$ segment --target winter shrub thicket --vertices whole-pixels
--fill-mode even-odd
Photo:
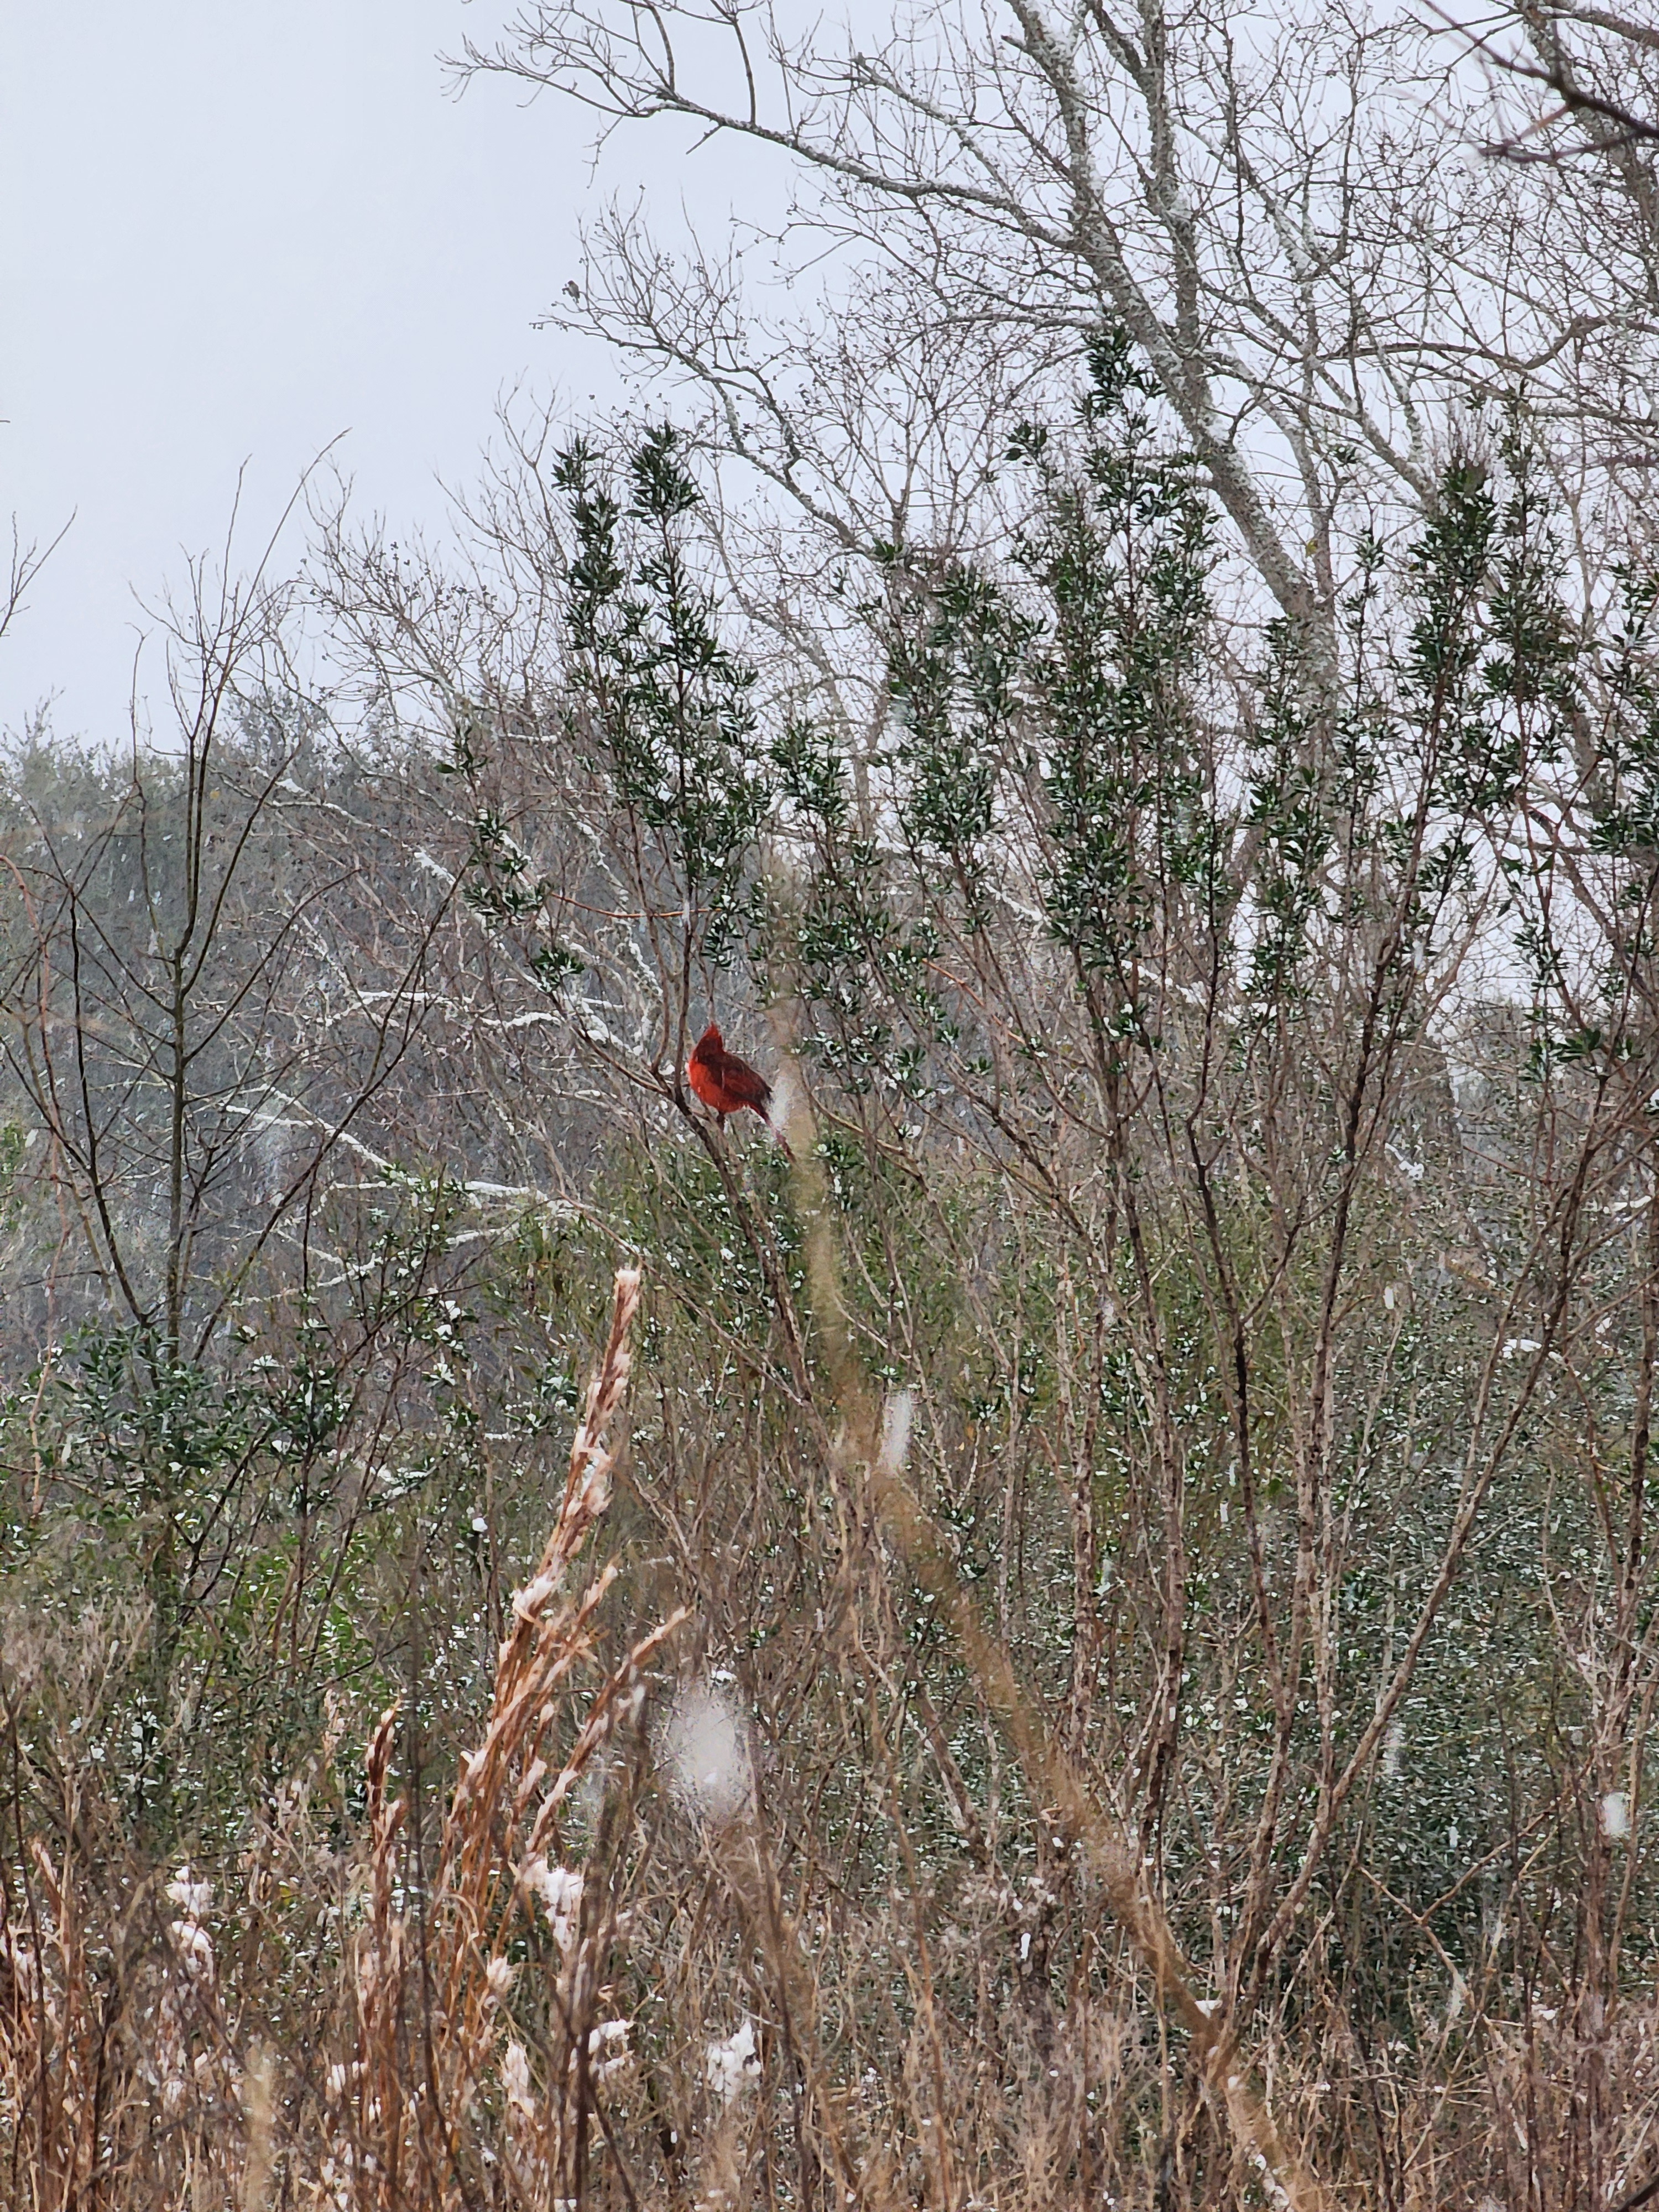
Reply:
[[[537,486],[545,537],[494,539],[489,586],[337,538],[319,569],[336,687],[313,696],[283,670],[283,611],[251,601],[202,629],[177,744],[119,762],[33,737],[4,777],[4,1823],[0,2123],[16,2204],[893,2204],[1606,2203],[1638,2185],[1653,2106],[1653,1872],[1644,1760],[1658,1669],[1647,1488],[1657,1353],[1659,748],[1649,575],[1622,574],[1608,604],[1571,599],[1563,534],[1518,421],[1454,455],[1413,539],[1351,546],[1338,660],[1236,602],[1212,503],[1121,337],[1091,349],[1077,405],[1012,440],[1004,538],[971,560],[892,544],[823,580],[811,651],[726,587],[692,457],[672,433],[572,447]],[[686,1053],[709,1018],[775,1081],[776,1128],[714,1123],[684,1087]]]

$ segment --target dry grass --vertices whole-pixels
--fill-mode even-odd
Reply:
[[[161,1890],[177,1916],[148,1948],[139,1934],[156,1900],[143,1884],[112,1929],[106,1896],[88,1895],[37,1838],[17,1890],[6,1894],[3,2095],[15,2202],[33,2212],[59,2212],[94,2201],[263,2203],[278,2180],[283,2201],[368,2208],[466,2205],[501,2193],[530,2205],[582,2194],[594,2078],[617,2062],[593,2015],[599,1991],[592,1965],[613,1932],[581,1905],[582,1876],[568,1876],[569,1911],[552,1912],[554,1968],[540,1990],[542,2026],[553,2023],[544,2081],[534,2091],[511,2007],[525,1926],[558,1899],[559,1811],[592,1765],[639,1717],[646,1673],[686,1618],[679,1609],[636,1644],[584,1700],[574,1733],[555,1752],[575,1685],[593,1652],[593,1623],[617,1572],[613,1564],[575,1589],[571,1571],[610,1503],[614,1453],[606,1444],[625,1396],[640,1274],[618,1273],[611,1334],[572,1446],[565,1495],[533,1578],[514,1596],[483,1740],[464,1765],[441,1823],[435,1875],[427,1881],[408,1848],[407,1801],[392,1794],[398,1711],[386,1711],[366,1751],[367,1835],[345,1896],[333,2045],[319,2112],[280,2093],[280,2061],[260,2042],[240,2057],[222,1999],[212,1924],[215,1888],[183,1867]],[[264,1908],[307,1874],[303,1790],[290,1792],[253,1888]]]
[[[950,1572],[942,1539],[905,1483],[902,1415],[882,1415],[843,1370],[846,1419],[831,1453],[850,1538],[838,1572],[848,1626],[817,1644],[818,1665],[842,1679],[860,1738],[795,1747],[793,1791],[774,1787],[781,1755],[718,1669],[675,1644],[707,1631],[683,1604],[605,1662],[602,1618],[619,1569],[579,1570],[609,1508],[641,1278],[618,1273],[609,1339],[588,1390],[553,1528],[498,1650],[489,1710],[445,1805],[423,1823],[407,1712],[387,1709],[362,1753],[361,1812],[343,1838],[320,1806],[346,1802],[356,1758],[337,1729],[231,1869],[143,1870],[89,1790],[68,1812],[57,1853],[38,1835],[4,1890],[1,2094],[9,2203],[23,2212],[289,2207],[343,2212],[788,2208],[1056,2212],[1060,2206],[1345,2205],[1384,2212],[1612,2203],[1645,2176],[1659,2093],[1651,2009],[1601,2022],[1534,2006],[1507,2016],[1497,1986],[1438,2012],[1419,2003],[1412,2034],[1378,2045],[1355,2028],[1332,1984],[1289,1996],[1243,2028],[1206,2001],[1121,1829],[1060,1748]],[[1045,1855],[1018,1879],[993,1847],[932,1702],[903,1692],[903,1645],[885,1632],[899,1561],[932,1595],[1037,1806]],[[968,1872],[949,1885],[915,1810],[919,1766],[943,1782]],[[854,1755],[863,1772],[862,1839],[828,1821],[822,1802]],[[817,1769],[819,1803],[805,1803],[799,1778]]]

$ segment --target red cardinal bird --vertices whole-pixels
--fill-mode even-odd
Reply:
[[[688,1064],[688,1079],[696,1097],[720,1116],[722,1127],[727,1115],[748,1107],[769,1121],[773,1094],[770,1085],[752,1066],[725,1048],[719,1026],[711,1024],[694,1048]],[[783,1145],[781,1134],[774,1128],[773,1133]]]

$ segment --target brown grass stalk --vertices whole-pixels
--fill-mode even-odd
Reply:
[[[581,1592],[568,1591],[569,1571],[610,1504],[615,1449],[609,1438],[626,1395],[641,1273],[627,1267],[617,1272],[610,1334],[575,1434],[560,1510],[533,1576],[512,1598],[512,1624],[498,1650],[489,1712],[477,1747],[465,1758],[442,1822],[435,1877],[422,1899],[402,1799],[389,1795],[398,1709],[385,1714],[368,1747],[371,1925],[356,1961],[356,2046],[349,2067],[359,2140],[332,2164],[359,2212],[388,2212],[413,2203],[453,2212],[476,2203],[483,2171],[498,2155],[478,2134],[476,2118],[496,2101],[511,2021],[509,2002],[520,1970],[509,1954],[532,1908],[526,1875],[573,1788],[635,1708],[643,1674],[688,1616],[683,1607],[636,1642],[594,1694],[555,1773],[550,1744],[562,1713],[561,1692],[592,1650],[596,1616],[617,1570],[607,1565]],[[539,2128],[517,2127],[516,2162],[521,2187],[543,2195],[562,2167],[573,2101],[562,2081],[539,2107]],[[569,2004],[568,1986],[552,1991],[554,2013]]]

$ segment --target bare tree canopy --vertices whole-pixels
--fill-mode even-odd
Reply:
[[[1267,21],[1250,9],[1014,3],[905,16],[862,47],[822,21],[798,25],[775,6],[525,7],[498,47],[467,51],[467,69],[500,70],[586,105],[603,128],[675,120],[754,146],[757,176],[793,185],[788,222],[755,232],[798,268],[833,250],[845,284],[830,325],[767,319],[724,256],[669,257],[623,214],[597,226],[579,311],[628,351],[702,390],[712,437],[757,467],[834,534],[958,538],[1011,400],[1104,323],[1132,336],[1270,598],[1285,614],[1328,628],[1343,585],[1340,540],[1366,518],[1422,513],[1463,408],[1520,396],[1575,495],[1590,501],[1645,489],[1655,448],[1659,234],[1650,155],[1583,106],[1565,123],[1598,158],[1589,167],[1494,167],[1477,149],[1499,129],[1486,87],[1444,38],[1345,4]],[[1566,17],[1536,18],[1536,37],[1589,86],[1623,26],[1583,10],[1597,54],[1573,59]]]

